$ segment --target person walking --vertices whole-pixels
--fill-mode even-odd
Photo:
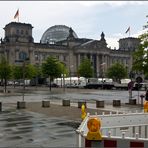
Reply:
[[[145,95],[144,108],[144,112],[148,112],[148,90],[147,90]]]
[[[148,88],[145,95],[145,101],[148,101]]]

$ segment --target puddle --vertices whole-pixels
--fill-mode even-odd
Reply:
[[[18,136],[14,136],[12,137],[7,137],[6,140],[15,140],[22,139],[22,137]]]

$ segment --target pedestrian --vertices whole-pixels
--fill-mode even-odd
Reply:
[[[148,88],[145,95],[145,101],[148,101]]]

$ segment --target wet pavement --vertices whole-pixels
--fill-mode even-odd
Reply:
[[[85,100],[89,101],[98,100],[104,100],[109,103],[111,103],[113,99],[117,99],[121,100],[121,103],[127,103],[129,99],[129,95],[128,91],[112,90],[89,90],[85,89],[81,91],[82,90],[75,89],[75,90],[73,93],[72,91],[70,92],[66,90],[64,91],[66,92],[58,91],[42,91],[40,90],[36,91],[32,91],[28,92],[27,90],[25,93],[25,97],[24,97],[27,102],[34,102],[40,101],[44,99],[56,100],[69,99],[73,101],[73,102],[77,102],[79,100]],[[4,103],[13,103],[17,101],[21,101],[22,99],[22,93],[14,93],[2,94],[1,92],[0,96],[0,100]],[[145,92],[143,91],[139,91],[139,95],[137,91],[133,91],[132,94],[133,99],[138,99],[138,94],[140,97],[140,94],[145,94]]]
[[[53,118],[49,118],[45,115],[36,113],[19,110],[8,111],[6,110],[7,111],[2,111],[0,114],[0,147],[75,147],[76,145],[76,141],[75,128],[69,125],[65,124],[72,121],[66,121],[63,119]]]
[[[2,110],[0,113],[0,147],[76,147],[76,136],[75,132],[76,128],[67,123],[71,123],[74,122],[63,118],[62,119],[58,118],[49,117],[43,114],[30,112],[25,110],[16,110],[16,102],[22,100],[22,93],[16,93],[4,94],[0,93],[0,99],[3,105]],[[122,104],[128,102],[129,97],[128,96],[128,91],[102,90],[93,90],[89,91],[85,90],[80,92],[76,91],[72,92],[63,92],[61,93],[45,91],[34,91],[25,93],[25,102],[38,102],[44,99],[49,100],[57,104],[61,104],[61,99],[70,99],[72,103],[72,106],[77,106],[76,102],[79,100],[85,100],[89,102],[87,106],[89,108],[96,108],[95,105],[94,100],[105,100],[106,104],[105,103],[105,108],[101,108],[102,110],[119,111],[126,111],[126,112],[130,111],[135,112],[137,109],[139,113],[144,109],[139,106],[129,106],[124,104],[120,107],[112,107],[111,103],[113,99],[120,99]],[[137,99],[138,95],[137,91],[133,91],[133,99]],[[139,92],[139,94],[144,94],[144,92]]]

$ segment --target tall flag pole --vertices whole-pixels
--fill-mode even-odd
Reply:
[[[129,26],[125,33],[128,33],[129,31],[129,38],[130,36],[130,26]]]
[[[17,18],[18,23],[19,21],[19,9],[18,9],[15,14],[14,17],[15,20]]]

